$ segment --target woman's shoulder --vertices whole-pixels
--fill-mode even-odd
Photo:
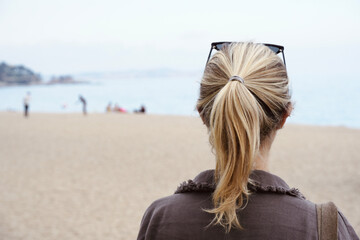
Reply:
[[[338,239],[343,240],[351,240],[359,240],[359,238],[356,233],[352,226],[350,224],[340,210],[339,212],[338,210]]]
[[[162,217],[171,215],[173,213],[175,214],[187,212],[192,209],[198,209],[202,211],[202,209],[211,207],[211,195],[214,190],[208,189],[204,189],[207,187],[199,186],[190,180],[190,186],[186,183],[182,183],[177,189],[174,194],[160,198],[151,203],[144,214],[161,215]]]

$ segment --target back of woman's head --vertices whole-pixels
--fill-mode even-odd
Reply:
[[[199,99],[197,103],[197,108],[209,131],[209,138],[216,155],[215,181],[217,185],[213,195],[214,208],[206,211],[216,214],[213,223],[223,225],[229,232],[232,227],[242,228],[236,214],[236,210],[245,206],[249,195],[248,187],[249,177],[254,164],[254,158],[259,152],[260,146],[274,131],[280,127],[291,106],[288,79],[285,66],[279,57],[271,50],[262,44],[248,43],[233,43],[225,46],[212,57],[206,66],[201,83]]]

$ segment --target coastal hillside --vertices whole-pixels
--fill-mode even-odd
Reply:
[[[41,75],[36,73],[28,68],[21,65],[9,65],[4,62],[0,64],[0,87],[6,86],[29,85],[37,85],[46,84],[50,85],[57,84],[71,84],[86,83],[86,81],[79,81],[75,80],[72,76],[68,75],[52,76],[50,80],[44,82]]]
[[[4,62],[0,64],[0,86],[24,85],[26,85],[41,84],[42,80],[40,75],[35,73],[31,70],[21,65],[9,65]]]

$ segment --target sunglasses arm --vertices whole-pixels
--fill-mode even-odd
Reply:
[[[213,48],[213,47],[212,45],[207,59],[206,65],[210,59]]]
[[[284,64],[286,66],[285,56],[284,55],[284,51],[282,51],[282,55]]]

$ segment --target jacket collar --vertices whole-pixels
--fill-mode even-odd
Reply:
[[[253,192],[266,192],[289,195],[300,198],[305,199],[298,189],[292,188],[289,187],[284,180],[277,176],[262,170],[255,170],[250,174],[250,178],[254,184],[248,184],[248,188]],[[216,187],[214,180],[214,170],[208,170],[203,172],[202,172],[193,179],[195,180],[188,180],[187,182],[183,182],[176,190],[175,194],[179,193],[194,192],[213,192]]]

